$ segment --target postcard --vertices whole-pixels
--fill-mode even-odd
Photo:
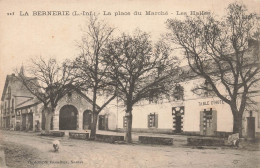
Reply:
[[[96,0],[52,0],[0,0],[0,82],[1,101],[0,122],[0,167],[19,168],[74,168],[141,167],[196,167],[259,167],[260,145],[260,92],[259,88],[260,80],[259,51],[260,41],[260,0],[225,0],[194,0],[150,0]]]

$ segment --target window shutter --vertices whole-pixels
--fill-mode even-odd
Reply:
[[[204,111],[200,111],[200,135],[204,135],[204,129],[203,131],[204,127]]]
[[[218,111],[214,110],[212,112],[212,122],[213,130],[216,131],[217,131],[217,112]]]
[[[154,120],[155,124],[155,128],[158,128],[158,114],[155,114],[155,122]]]
[[[109,130],[108,127],[108,117],[105,117],[105,130]]]
[[[125,117],[123,115],[123,128],[125,128]]]
[[[147,127],[150,128],[150,115],[148,115],[147,122],[148,126],[147,124]]]
[[[126,116],[123,116],[123,127],[126,128],[127,126],[127,121]]]

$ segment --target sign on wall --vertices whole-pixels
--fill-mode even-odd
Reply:
[[[223,100],[211,100],[213,101],[208,101],[198,102],[199,104],[199,106],[214,105],[218,105],[225,104]]]

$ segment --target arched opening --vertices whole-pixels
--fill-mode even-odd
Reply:
[[[46,115],[43,111],[42,113],[42,130],[45,130],[45,128],[46,116],[44,115]]]
[[[22,130],[26,130],[26,114],[22,114]]]
[[[27,129],[31,131],[33,130],[33,115],[34,114],[30,113],[28,115],[28,124]]]
[[[108,130],[108,115],[99,115],[98,122],[98,129],[101,130]]]
[[[63,106],[60,110],[59,119],[59,129],[62,130],[76,130],[77,128],[77,120],[78,112],[76,108],[77,107],[75,107],[71,105],[67,105]]]
[[[84,111],[83,116],[83,128],[84,130],[91,129],[92,114],[93,113],[89,110],[85,110],[87,111]]]

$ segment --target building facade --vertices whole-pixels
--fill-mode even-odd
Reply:
[[[156,101],[152,99],[142,101],[135,105],[133,109],[133,131],[146,132],[155,132],[164,133],[200,135],[211,136],[217,136],[225,134],[232,133],[233,125],[233,116],[229,105],[216,96],[206,93],[203,95],[198,95],[192,92],[195,85],[204,81],[199,78],[194,78],[175,84],[171,97],[167,99],[157,99]],[[39,131],[45,129],[45,116],[43,112],[43,104],[36,99],[22,84],[14,74],[7,76],[1,102],[1,127],[12,130],[31,131]],[[51,126],[51,130],[90,130],[92,103],[91,99],[77,89],[65,95],[59,102],[54,113]],[[97,130],[124,130],[126,127],[125,108],[115,100],[105,109],[99,114]],[[255,87],[250,95],[256,104],[247,107],[244,113],[243,120],[243,134],[247,135],[247,117],[249,117],[251,110],[255,121],[255,133],[260,134],[260,121],[259,106],[260,94],[259,89]]]
[[[202,86],[206,88],[211,86],[204,79],[198,76],[190,70],[189,66],[180,68],[182,69],[181,78],[180,76],[176,78],[176,83],[173,87],[170,96],[154,100],[149,98],[149,100],[144,100],[140,102],[133,107],[133,122],[132,126],[134,131],[154,132],[177,133],[196,135],[215,136],[225,136],[233,132],[233,115],[230,106],[212,92],[200,90],[200,93],[195,93],[196,86]],[[243,122],[242,131],[244,136],[247,136],[248,132],[248,117],[254,117],[255,128],[251,128],[258,136],[260,133],[260,94],[259,81],[250,87],[250,89],[245,110],[243,114]],[[249,43],[249,49],[245,50],[244,60],[247,61],[247,66],[243,66],[248,73],[259,68],[259,41],[250,40]],[[111,107],[111,112],[117,111],[118,130],[126,128],[125,110],[123,106]],[[223,96],[228,98],[228,94],[224,86],[218,81],[216,81],[216,86]],[[215,72],[213,67],[209,67],[208,71],[217,76],[217,72]],[[237,99],[238,100],[237,105],[239,105],[239,100],[242,93],[239,93]],[[256,82],[260,74],[256,74],[255,78]],[[227,68],[225,75],[229,76]],[[206,61],[210,63],[211,59]],[[231,58],[234,55],[230,54]]]
[[[194,92],[194,88],[199,85],[209,86],[205,80],[193,74],[183,68],[183,74],[187,73],[185,80],[176,79],[175,83],[172,87],[170,96],[166,97],[151,98],[138,102],[133,108],[133,121],[132,125],[133,131],[148,132],[154,132],[180,134],[185,134],[211,136],[225,136],[232,133],[233,129],[233,115],[230,106],[218,97],[212,92],[205,91],[198,94]],[[39,131],[45,128],[45,115],[43,112],[43,106],[23,85],[14,74],[7,75],[1,100],[1,111],[0,126],[7,129],[16,130]],[[75,89],[61,98],[55,110],[52,120],[51,130],[88,130],[92,121],[92,100],[85,94],[80,91]],[[100,130],[122,130],[126,129],[125,107],[116,99],[107,106],[99,115],[97,128]],[[242,132],[245,137],[248,133],[248,116],[254,117],[255,133],[258,135],[260,134],[260,92],[259,83],[252,87],[248,95],[248,101],[243,116],[243,123]],[[259,57],[259,43],[258,41],[254,50],[250,50],[249,56],[253,55]],[[222,92],[222,95],[229,97],[224,88],[220,83],[215,86]],[[248,60],[250,63],[250,56]]]
[[[7,75],[4,88],[3,91],[1,101],[1,126],[2,128],[6,128],[14,130],[33,130],[34,128],[34,124],[33,115],[37,113],[38,115],[38,102],[34,97],[22,84],[14,74],[10,75]]]
[[[226,136],[232,133],[233,129],[233,116],[229,105],[218,97],[207,93],[200,95],[193,93],[194,86],[199,83],[204,82],[204,80],[199,78],[195,78],[176,84],[171,98],[167,99],[155,100],[157,102],[145,100],[137,104],[133,108],[133,131],[144,132],[157,132],[162,133],[185,134],[194,135],[217,136]],[[254,100],[254,104],[248,104],[243,116],[243,135],[247,136],[247,119],[250,115],[250,111],[252,112],[252,116],[255,117],[255,130],[256,134],[260,134],[260,115],[259,111],[260,91],[258,88],[254,88],[249,98]],[[118,129],[123,131],[126,127],[125,110],[123,106],[116,107],[111,107],[111,112],[118,111]]]
[[[1,101],[1,113],[0,124],[1,128],[5,129],[21,131],[40,131],[45,129],[45,115],[43,112],[43,104],[33,95],[29,91],[15,75],[16,74],[7,75]],[[92,102],[90,98],[89,98],[79,90],[73,90],[60,99],[51,120],[51,130],[86,130],[90,129],[90,125],[92,121],[91,112],[92,114]],[[108,114],[108,110],[104,110],[99,114],[98,125],[98,129],[103,130],[115,130],[115,120],[116,116]]]

